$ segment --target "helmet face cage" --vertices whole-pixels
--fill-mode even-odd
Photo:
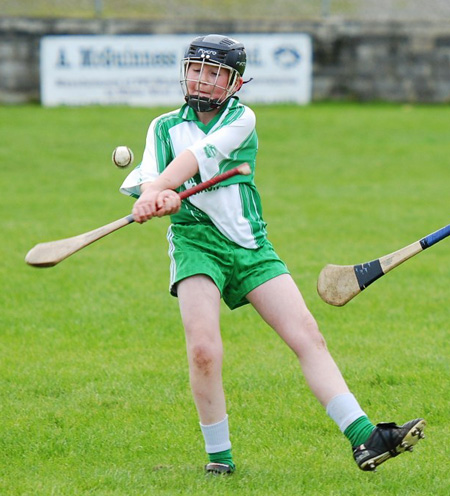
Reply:
[[[182,60],[180,81],[185,99],[188,105],[195,110],[199,112],[208,112],[218,108],[230,98],[238,89],[237,83],[240,77],[240,73],[235,69],[225,64],[210,60],[208,55],[202,54],[201,59],[187,57]],[[205,66],[213,67],[216,71],[215,79],[212,81],[206,81],[203,77],[205,70]],[[226,87],[216,84],[220,75],[225,69],[229,72]],[[188,77],[190,65],[195,63],[200,65],[200,70],[195,73],[195,78]],[[195,83],[195,92],[192,94],[189,93],[188,83]],[[207,92],[210,96],[200,96],[200,82],[202,87],[202,93]],[[223,90],[219,93],[215,90]]]

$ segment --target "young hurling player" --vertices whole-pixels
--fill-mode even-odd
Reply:
[[[142,163],[125,179],[120,192],[139,198],[132,207],[135,221],[142,223],[155,216],[171,215],[172,223],[168,230],[170,264],[170,291],[178,300],[186,336],[190,381],[209,460],[205,471],[215,473],[231,473],[236,469],[232,457],[226,405],[222,381],[222,344],[219,317],[220,298],[232,309],[250,303],[296,354],[309,387],[351,444],[355,461],[362,470],[374,470],[376,466],[412,447],[423,435],[425,420],[418,418],[400,426],[390,422],[373,425],[349,389],[332,357],[318,328],[286,266],[276,254],[266,235],[266,225],[262,217],[260,198],[254,182],[255,162],[258,145],[253,111],[239,101],[235,94],[242,87],[247,55],[242,44],[225,36],[210,35],[195,38],[188,48],[182,63],[181,83],[186,102],[181,108],[156,118],[149,127]],[[232,177],[211,191],[203,192],[181,202],[174,190],[181,191],[247,161],[252,168],[252,175]]]

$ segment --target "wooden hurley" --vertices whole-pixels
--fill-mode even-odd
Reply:
[[[450,235],[450,224],[437,231],[397,251],[370,262],[357,265],[336,265],[330,264],[325,266],[319,274],[317,289],[319,295],[326,303],[336,306],[342,306],[344,305],[378,279],[402,263],[435,244]]]
[[[26,263],[34,267],[43,268],[52,267],[73,254],[85,247],[117,230],[134,222],[132,214],[88,232],[69,238],[37,244],[27,254],[25,258]],[[231,177],[238,175],[248,175],[252,172],[250,167],[246,162],[237,167],[216,176],[191,188],[181,192],[179,195],[182,200],[207,189]]]

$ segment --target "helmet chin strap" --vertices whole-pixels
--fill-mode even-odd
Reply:
[[[219,108],[221,104],[218,103],[217,100],[213,100],[208,98],[193,96],[187,96],[185,99],[188,106],[192,108],[198,112],[209,112]],[[224,103],[226,102],[221,102]]]

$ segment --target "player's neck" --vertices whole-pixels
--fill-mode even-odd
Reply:
[[[197,112],[197,115],[199,119],[202,124],[206,125],[210,123],[220,110],[220,108],[218,108],[208,112]]]

